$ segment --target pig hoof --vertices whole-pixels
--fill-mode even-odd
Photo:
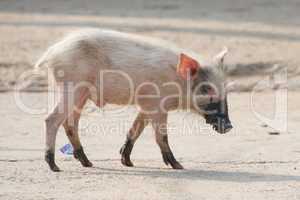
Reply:
[[[172,152],[162,152],[163,160],[166,165],[170,165],[169,164],[171,165],[173,169],[184,169],[182,165],[177,161],[176,160]]]
[[[52,166],[50,166],[50,169],[54,172],[60,172],[61,171],[57,165],[55,164]]]
[[[125,166],[129,167],[133,167],[134,166],[130,159],[123,157],[121,159],[121,163]]]
[[[93,167],[93,164],[88,160],[84,161],[80,161],[83,167]]]
[[[46,151],[45,156],[45,160],[49,166],[50,169],[54,172],[58,172],[60,171],[59,167],[55,164],[55,157],[54,153],[50,151]]]
[[[83,167],[92,167],[93,165],[88,159],[84,152],[83,148],[81,146],[80,148],[74,151],[74,157],[79,160]]]
[[[183,169],[184,169],[182,165],[178,162],[171,164],[172,168],[175,169],[180,169],[178,170]]]
[[[120,153],[122,157],[121,158],[121,163],[125,166],[132,167],[134,166],[130,159],[130,155],[133,147],[133,144],[128,138],[125,143],[120,150]]]

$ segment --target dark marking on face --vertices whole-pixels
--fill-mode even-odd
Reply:
[[[209,97],[209,102],[204,103],[200,101],[199,102],[195,102],[197,107],[203,111],[204,111],[204,118],[206,119],[206,123],[213,125],[213,129],[220,133],[225,133],[229,131],[232,127],[228,114],[227,98],[226,97],[225,87],[222,86],[223,77],[218,75],[212,68],[204,67],[198,71],[197,77],[193,81],[192,90],[193,94],[199,96],[203,95]],[[221,98],[223,100],[217,100]]]
[[[204,116],[206,120],[206,123],[211,124],[213,127],[213,129],[222,134],[227,132],[232,129],[232,127],[228,114],[228,109],[227,100],[225,97],[225,100],[220,101],[216,103],[211,103],[205,106],[204,108],[205,114]]]
[[[204,82],[209,82],[209,77],[211,72],[207,69],[206,68],[202,68],[197,72],[197,76],[196,77],[198,78],[195,78],[193,83],[192,90],[193,90],[200,84]]]

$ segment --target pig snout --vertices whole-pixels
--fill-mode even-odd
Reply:
[[[227,102],[226,100],[221,102],[216,103],[212,103],[208,105],[205,109],[206,113],[204,116],[206,120],[206,124],[207,123],[213,126],[213,129],[219,133],[223,134],[226,133],[232,129],[233,127],[229,119]]]
[[[214,127],[212,128],[219,133],[223,134],[231,130],[233,127],[227,115],[226,117],[225,115],[216,113],[216,114],[205,115],[206,123],[210,124]]]
[[[213,125],[213,129],[217,131],[219,133],[223,134],[228,132],[234,127],[232,126],[230,121],[223,118],[217,118],[217,124],[215,124]]]

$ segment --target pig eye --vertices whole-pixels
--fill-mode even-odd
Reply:
[[[213,94],[214,93],[214,89],[209,85],[203,85],[200,90],[201,93],[204,94]]]

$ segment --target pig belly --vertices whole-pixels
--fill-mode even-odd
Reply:
[[[106,104],[112,104],[121,105],[134,104],[134,91],[135,85],[133,81],[130,77],[126,75],[126,76],[114,73],[107,73],[102,77],[96,81],[95,86],[96,89],[92,91],[91,98],[98,106],[103,106]]]

